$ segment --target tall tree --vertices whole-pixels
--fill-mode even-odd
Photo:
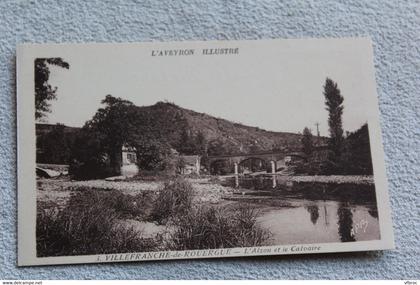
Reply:
[[[205,137],[203,133],[204,132],[199,131],[195,137],[195,150],[196,154],[198,154],[202,156],[205,156],[207,153],[207,146]]]
[[[120,173],[121,156],[122,146],[125,144],[133,144],[137,137],[139,131],[137,122],[141,118],[137,111],[137,107],[132,102],[111,96],[112,95],[107,95],[101,103],[106,106],[99,109],[90,121],[86,122],[85,127],[98,134],[101,138],[101,144],[103,145],[104,151],[109,155],[111,167],[116,175]]]
[[[34,63],[35,91],[35,118],[38,119],[44,117],[47,113],[51,112],[50,107],[49,101],[56,99],[57,87],[53,87],[48,83],[50,72],[49,65],[53,65],[61,67],[69,70],[69,64],[61,58],[37,58]]]
[[[310,129],[306,127],[305,127],[303,131],[303,136],[301,140],[302,146],[302,150],[308,158],[312,155],[313,151],[313,136]]]
[[[329,143],[330,148],[334,156],[332,160],[337,160],[340,156],[342,151],[344,138],[343,136],[342,117],[344,107],[343,104],[344,99],[336,83],[332,79],[327,78],[324,87],[324,93],[325,99],[326,109],[329,113],[328,121],[330,134]]]

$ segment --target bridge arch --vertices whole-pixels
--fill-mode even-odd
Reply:
[[[252,172],[263,171],[269,171],[270,165],[270,160],[265,158],[254,156],[250,156],[252,157],[246,157],[238,162],[239,170],[240,174],[248,171]]]
[[[210,174],[215,175],[222,175],[233,174],[234,172],[234,165],[229,159],[223,158],[219,158],[221,159],[217,159],[210,161],[209,166],[209,170]]]
[[[297,159],[304,159],[304,154],[297,152],[274,151],[272,152],[251,153],[245,154],[230,154],[215,156],[209,156],[206,164],[208,169],[211,174],[218,174],[220,175],[238,173],[240,169],[238,168],[246,166],[248,161],[254,161],[259,168],[263,168],[263,165],[258,165],[260,161],[266,168],[267,172],[274,173],[278,171],[287,167]]]

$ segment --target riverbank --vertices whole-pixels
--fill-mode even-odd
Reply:
[[[255,188],[256,182],[250,189],[230,187],[219,185],[219,180],[214,177],[187,178],[178,177],[169,182],[162,180],[147,181],[139,180],[108,181],[104,180],[74,181],[67,177],[51,179],[39,178],[37,182],[37,231],[39,256],[47,256],[75,254],[95,254],[104,250],[110,253],[123,252],[215,248],[223,247],[227,244],[237,247],[283,244],[369,240],[377,238],[378,232],[377,228],[378,222],[374,185],[366,184],[369,178],[350,177],[346,180],[338,176],[327,176],[329,183],[325,183],[325,177],[294,176],[300,180],[289,185],[278,185],[274,190],[271,185],[264,189]],[[362,222],[370,226],[362,233],[352,232],[353,224],[358,225]],[[270,182],[270,176],[253,177],[253,179]],[[56,240],[63,240],[63,244],[57,244]],[[91,236],[90,233],[98,231],[97,235]],[[355,178],[359,179],[359,184],[354,183]],[[67,228],[70,223],[76,227]],[[113,238],[120,235],[121,240]],[[80,239],[88,242],[79,243]]]
[[[51,202],[55,203],[61,206],[65,204],[70,197],[71,193],[79,191],[96,190],[109,191],[116,190],[128,195],[135,196],[139,194],[147,192],[153,195],[157,194],[164,186],[164,181],[143,181],[139,180],[133,181],[107,181],[103,179],[80,181],[71,180],[67,177],[60,177],[62,178],[51,179],[39,178],[37,181],[37,197],[38,201]],[[221,201],[222,197],[233,193],[234,189],[230,187],[222,186],[216,183],[210,183],[208,179],[199,179],[187,178],[186,180],[192,185],[194,192],[194,203],[206,203],[215,204]]]
[[[51,179],[38,179],[37,214],[37,253],[38,257],[51,256],[94,254],[103,253],[146,252],[154,251],[220,248],[227,246],[235,247],[244,247],[265,245],[270,235],[269,231],[260,227],[256,221],[259,212],[246,205],[222,202],[222,196],[234,189],[218,185],[214,182],[177,177],[168,182],[120,181],[113,183],[101,181],[72,181],[67,178]],[[114,189],[117,184],[120,189]],[[137,188],[133,188],[135,183]]]
[[[372,175],[368,176],[356,175],[284,175],[276,174],[276,179],[278,183],[283,183],[283,184],[296,182],[297,183],[316,183],[339,184],[345,184],[368,185],[374,185],[374,178]],[[273,174],[266,173],[262,173],[258,175],[246,175],[240,174],[239,177],[240,179],[247,178],[253,178],[257,179],[260,177],[265,177],[271,179]],[[227,175],[218,177],[223,181],[227,181],[231,179],[235,178],[235,175]]]
[[[318,176],[277,176],[278,181],[287,181],[299,183],[317,183],[340,184],[354,184],[361,185],[359,184],[368,185],[374,185],[374,176],[367,176],[345,175],[328,175],[330,176],[322,175]]]

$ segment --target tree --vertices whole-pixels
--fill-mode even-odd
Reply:
[[[159,141],[161,140],[145,139],[136,141],[135,145],[137,152],[137,164],[140,169],[151,171],[158,171],[171,170],[172,167],[175,171],[176,165],[175,156],[172,154],[170,146],[166,143]]]
[[[306,127],[305,127],[303,131],[303,136],[301,140],[302,145],[302,149],[303,153],[305,153],[308,158],[310,158],[313,152],[313,136],[310,129]]]
[[[194,150],[193,140],[189,133],[189,132],[185,126],[182,131],[180,135],[180,138],[178,144],[178,150],[180,153],[188,155],[193,154]]]
[[[344,107],[343,104],[344,99],[342,95],[335,82],[328,78],[327,77],[324,87],[324,93],[325,99],[326,109],[329,113],[329,117],[328,120],[330,136],[329,141],[329,146],[333,154],[332,161],[336,161],[339,160],[342,150],[344,138],[343,136],[342,117]]]
[[[113,170],[114,174],[120,174],[121,156],[122,147],[126,144],[133,145],[138,137],[138,133],[141,131],[138,127],[138,121],[142,119],[136,106],[132,102],[111,96],[112,95],[107,95],[101,103],[105,105],[104,108],[99,108],[93,118],[85,124],[85,128],[97,134],[101,137],[101,143],[104,152],[106,152],[109,156],[111,167]]]
[[[69,172],[72,177],[80,180],[89,179],[104,178],[108,176],[113,175],[113,171],[110,166],[109,159],[109,155],[105,152],[105,148],[102,142],[102,135],[97,130],[91,129],[86,126],[84,126],[77,134],[71,149],[71,158]]]
[[[261,147],[259,146],[254,142],[252,142],[249,146],[249,152],[252,153],[257,153],[262,151]]]
[[[208,149],[208,155],[211,156],[223,155],[228,153],[226,148],[222,141],[218,140],[213,140],[209,142]]]
[[[61,124],[58,124],[53,127],[51,131],[42,135],[37,138],[37,162],[43,163],[62,164],[68,164],[70,159],[71,151],[71,146],[74,135],[66,132],[65,130],[65,126]]]
[[[323,161],[320,161],[314,153],[314,138],[310,129],[305,127],[303,131],[303,135],[301,139],[302,151],[306,156],[306,161],[295,163],[294,168],[295,173],[299,174],[314,175],[318,175],[323,173]]]
[[[35,90],[35,118],[39,119],[43,117],[48,113],[51,112],[50,108],[50,104],[48,101],[56,99],[57,87],[53,87],[48,83],[50,72],[49,65],[53,65],[61,67],[69,70],[69,64],[61,58],[36,58],[34,64]]]
[[[98,109],[92,119],[86,122],[83,128],[84,132],[88,134],[92,141],[90,145],[91,150],[86,150],[94,159],[87,155],[79,155],[76,159],[80,166],[76,169],[83,169],[85,164],[96,165],[103,170],[96,173],[102,176],[106,173],[108,175],[116,175],[120,174],[122,151],[122,146],[129,146],[136,149],[137,157],[137,163],[140,169],[155,171],[164,171],[167,173],[175,173],[176,167],[176,156],[165,131],[162,124],[162,119],[152,114],[157,110],[151,110],[135,106],[132,102],[111,96],[108,94],[102,102],[104,106]],[[77,147],[83,149],[83,144]],[[166,123],[171,121],[166,119]],[[76,148],[75,153],[79,153]],[[190,135],[188,139],[190,142]]]
[[[206,156],[207,152],[207,145],[205,137],[203,133],[204,132],[199,131],[195,137],[195,144],[194,142],[195,150],[195,154],[201,155],[202,156]]]
[[[349,134],[345,139],[341,161],[341,168],[346,174],[359,175],[373,175],[373,169],[371,156],[369,136],[368,125],[364,124],[361,128]]]

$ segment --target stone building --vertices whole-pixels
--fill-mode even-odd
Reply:
[[[134,147],[126,146],[126,145],[122,147],[121,156],[121,167],[120,171],[122,176],[126,176],[128,177],[136,175],[139,171],[137,164],[137,157],[136,150]]]

